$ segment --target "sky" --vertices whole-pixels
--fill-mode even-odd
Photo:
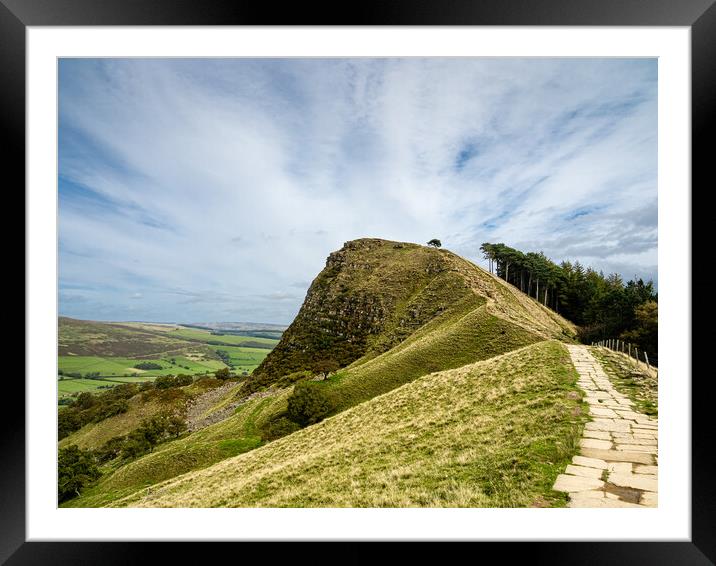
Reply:
[[[371,237],[419,243],[438,237],[446,248],[485,267],[479,248],[483,242],[501,242],[524,251],[543,251],[553,262],[574,261],[625,278],[657,279],[657,59],[504,58],[294,59],[61,59],[59,65],[59,314],[91,320],[136,320],[174,322],[241,321],[289,324],[298,311],[311,282],[324,266],[328,254],[354,238]]]

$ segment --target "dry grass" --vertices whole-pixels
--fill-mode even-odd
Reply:
[[[116,503],[120,505],[170,507],[523,507],[546,501],[553,505],[564,504],[564,498],[550,489],[555,478],[578,449],[583,417],[573,415],[582,401],[570,399],[577,376],[562,345],[550,340],[483,362],[429,375],[319,423],[252,451],[139,492]]]

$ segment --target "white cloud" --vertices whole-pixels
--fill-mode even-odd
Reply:
[[[74,316],[123,318],[135,294],[144,298],[142,317],[158,320],[247,320],[286,323],[296,314],[308,284],[323,266],[326,256],[349,239],[369,236],[420,242],[439,236],[444,246],[477,261],[482,241],[500,241],[528,250],[543,250],[555,260],[572,259],[631,277],[634,270],[656,279],[656,62],[645,60],[460,59],[386,60],[65,60],[60,67],[60,288],[79,285],[85,289],[61,294],[61,311]]]

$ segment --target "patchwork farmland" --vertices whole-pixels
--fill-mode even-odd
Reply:
[[[250,335],[250,331],[238,335],[221,333],[215,330],[183,327],[179,325],[135,322],[127,323],[113,323],[77,320],[60,316],[59,323],[58,360],[58,400],[66,399],[85,391],[98,392],[121,383],[133,383],[151,381],[160,376],[184,374],[193,375],[211,374],[220,369],[227,368],[236,373],[248,375],[258,366],[277,343],[278,339]]]

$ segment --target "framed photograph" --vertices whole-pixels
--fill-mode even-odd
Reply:
[[[704,240],[692,228],[692,207],[707,170],[705,135],[713,121],[716,8],[711,0],[671,2],[420,3],[361,4],[353,18],[293,7],[276,15],[266,8],[210,2],[194,6],[161,1],[139,4],[0,0],[0,73],[5,150],[26,193],[26,379],[6,379],[12,399],[24,398],[25,418],[5,419],[1,557],[10,564],[67,561],[127,562],[147,552],[145,542],[351,542],[359,554],[372,541],[498,542],[531,560],[575,563],[714,564],[714,491],[708,468],[710,380],[691,377],[700,334],[692,330],[692,278],[692,246]],[[199,559],[202,545],[181,545],[181,559]]]

